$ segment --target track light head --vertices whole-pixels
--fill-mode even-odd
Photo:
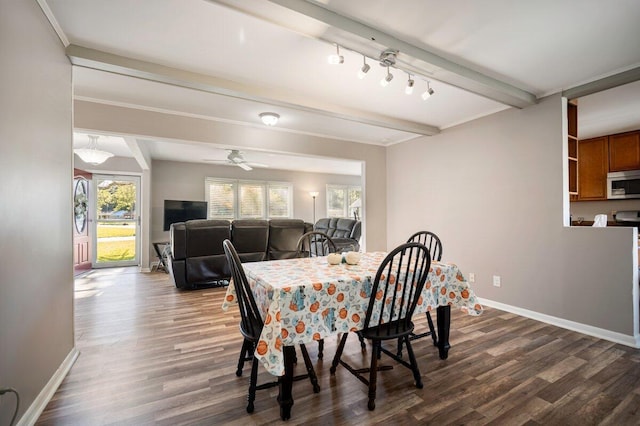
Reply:
[[[370,65],[366,63],[366,57],[363,56],[363,61],[364,63],[360,70],[359,70],[357,75],[359,79],[364,79],[364,78],[369,70],[370,70]]]
[[[434,91],[430,86],[429,82],[427,82],[427,90],[421,95],[422,99],[426,101],[429,98],[435,93]]]
[[[336,65],[343,64],[344,62],[344,58],[340,53],[339,49],[339,45],[336,45],[336,54],[329,55],[328,58],[328,63],[332,65]]]
[[[413,93],[414,87],[414,81],[411,77],[411,75],[409,75],[408,78],[407,85],[405,88],[405,92],[407,95],[411,95]]]
[[[387,69],[387,73],[385,77],[380,81],[380,83],[382,87],[386,87],[391,81],[393,79],[393,75],[390,73],[389,68],[388,66]]]

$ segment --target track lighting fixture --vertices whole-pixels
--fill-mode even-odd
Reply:
[[[394,76],[391,72],[392,67],[407,74],[407,83],[404,90],[407,95],[412,95],[415,89],[415,74],[411,73],[401,65],[397,64],[397,59],[400,52],[396,49],[388,48],[381,52],[379,58],[373,58],[356,51],[351,52],[362,55],[363,60],[363,64],[357,72],[358,79],[364,79],[371,69],[371,66],[367,63],[367,59],[378,62],[381,67],[386,67],[386,72],[380,81],[381,87],[386,87],[393,80]],[[329,55],[328,60],[329,64],[339,65],[344,63],[344,58],[340,53],[340,45],[335,44],[336,50],[335,54]],[[427,88],[425,92],[421,94],[422,99],[426,100],[434,94],[434,90],[430,87],[430,81],[423,76],[418,75],[419,79],[427,82]]]
[[[430,84],[428,80],[427,82],[427,90],[421,95],[422,99],[426,101],[430,96],[434,94],[434,91],[431,87],[430,89]]]
[[[413,93],[414,87],[414,80],[412,79],[410,74],[408,74],[408,78],[407,85],[405,88],[405,92],[407,95],[411,95]]]
[[[386,87],[391,81],[393,79],[393,75],[390,72],[389,66],[387,66],[387,73],[385,77],[380,81],[380,83],[382,87]]]
[[[328,58],[328,63],[332,65],[344,64],[344,57],[340,54],[339,45],[336,44],[336,54],[329,55]]]
[[[363,56],[363,65],[360,70],[359,70],[357,75],[360,80],[364,79],[364,78],[369,70],[370,70],[370,65],[366,63],[366,58],[367,57]]]

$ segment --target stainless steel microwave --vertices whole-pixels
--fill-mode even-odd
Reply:
[[[613,172],[607,174],[607,195],[608,199],[621,199],[640,198],[640,170],[633,170],[635,171]]]

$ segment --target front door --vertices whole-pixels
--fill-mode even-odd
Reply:
[[[73,224],[74,232],[73,245],[74,275],[84,272],[91,269],[91,249],[92,247],[90,233],[89,218],[90,188],[91,174],[77,169],[74,172],[73,190],[74,208]]]
[[[96,219],[93,223],[95,227],[95,245],[93,267],[98,268],[103,267],[132,266],[140,264],[139,243],[140,218],[138,213],[140,194],[140,178],[136,176],[94,175],[93,180],[96,195],[95,202]]]

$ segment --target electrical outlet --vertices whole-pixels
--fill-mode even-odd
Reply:
[[[468,274],[469,278],[468,279],[470,283],[474,283],[475,281],[475,273],[470,273]]]
[[[493,286],[497,287],[501,287],[501,277],[496,275],[494,275],[493,278]]]

